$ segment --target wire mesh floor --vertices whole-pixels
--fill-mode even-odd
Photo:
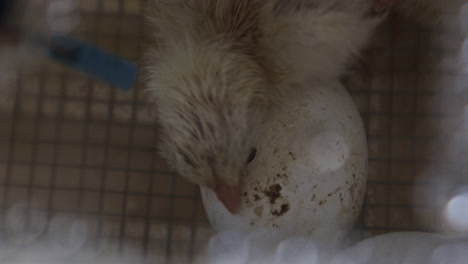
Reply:
[[[206,219],[197,188],[170,172],[155,150],[158,136],[155,129],[156,125],[138,88],[131,92],[121,92],[53,63],[48,63],[36,73],[22,75],[12,83],[11,89],[4,89],[0,107],[0,201],[2,234],[17,239],[20,245],[31,243],[45,231],[69,232],[74,219],[82,219],[87,225],[86,247],[90,250],[112,252],[125,257],[162,263],[171,260],[175,263],[202,262],[203,250],[212,231]],[[446,26],[437,29],[421,28],[403,21],[398,40],[393,42],[384,26],[366,55],[369,60],[369,71],[354,74],[346,81],[363,117],[367,131],[370,154],[370,171],[366,199],[358,227],[364,237],[392,231],[410,230],[445,231],[440,212],[453,187],[468,184],[468,170],[465,166],[468,146],[467,119],[467,83],[461,82],[456,67],[463,36],[456,27]],[[142,24],[141,14],[143,1],[98,0],[81,2],[84,22],[77,35],[114,53],[136,61],[141,54]],[[28,228],[11,230],[11,219],[22,219],[28,222]],[[25,214],[23,218],[11,218],[12,214]]]

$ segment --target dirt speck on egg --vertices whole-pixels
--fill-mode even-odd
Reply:
[[[288,152],[289,156],[293,159],[291,160],[296,160],[296,155],[292,152]]]
[[[280,210],[275,210],[271,212],[271,214],[277,216],[281,216],[285,214],[285,213],[289,211],[290,207],[291,206],[287,203],[281,205]]]
[[[261,207],[258,207],[254,209],[254,213],[259,217],[261,217],[263,213],[263,206],[259,206]]]
[[[353,200],[354,200],[355,188],[357,184],[355,183],[353,183],[349,188],[349,192]]]
[[[277,199],[281,197],[281,189],[282,189],[281,185],[277,184],[272,184],[268,189],[264,191],[264,194],[268,197],[271,204],[273,204],[275,203]]]
[[[258,194],[254,194],[253,198],[254,196],[254,201],[256,201],[260,200],[260,196]]]

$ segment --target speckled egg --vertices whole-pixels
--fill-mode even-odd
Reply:
[[[339,237],[351,229],[360,211],[363,201],[366,185],[368,157],[365,133],[360,115],[352,99],[340,82],[332,82],[316,84],[295,94],[290,94],[279,104],[263,127],[264,131],[256,144],[257,153],[252,162],[245,168],[241,210],[234,216],[226,210],[211,190],[202,187],[201,191],[204,205],[210,222],[215,230],[240,230],[249,233],[260,230],[267,236],[274,234],[279,239],[291,236],[312,236]]]

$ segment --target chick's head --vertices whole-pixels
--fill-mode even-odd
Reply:
[[[192,182],[213,189],[229,211],[234,212],[239,208],[241,188],[241,172],[252,153],[257,132],[256,127],[262,118],[261,107],[266,101],[264,94],[267,83],[260,67],[249,57],[225,47],[205,45],[201,46],[181,44],[177,50],[173,47],[160,57],[159,66],[154,68],[149,83],[149,89],[155,100],[162,140],[159,148],[161,153],[177,173]]]

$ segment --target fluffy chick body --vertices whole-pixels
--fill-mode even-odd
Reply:
[[[369,16],[373,1],[365,0],[186,0],[152,0],[146,15],[153,40],[147,52],[146,61],[148,72],[147,90],[154,101],[156,113],[161,130],[160,152],[180,175],[195,183],[215,188],[218,181],[234,186],[240,183],[240,175],[257,137],[261,135],[260,125],[271,106],[297,87],[323,79],[338,78],[352,58],[359,53],[368,41],[373,30],[383,19]]]

